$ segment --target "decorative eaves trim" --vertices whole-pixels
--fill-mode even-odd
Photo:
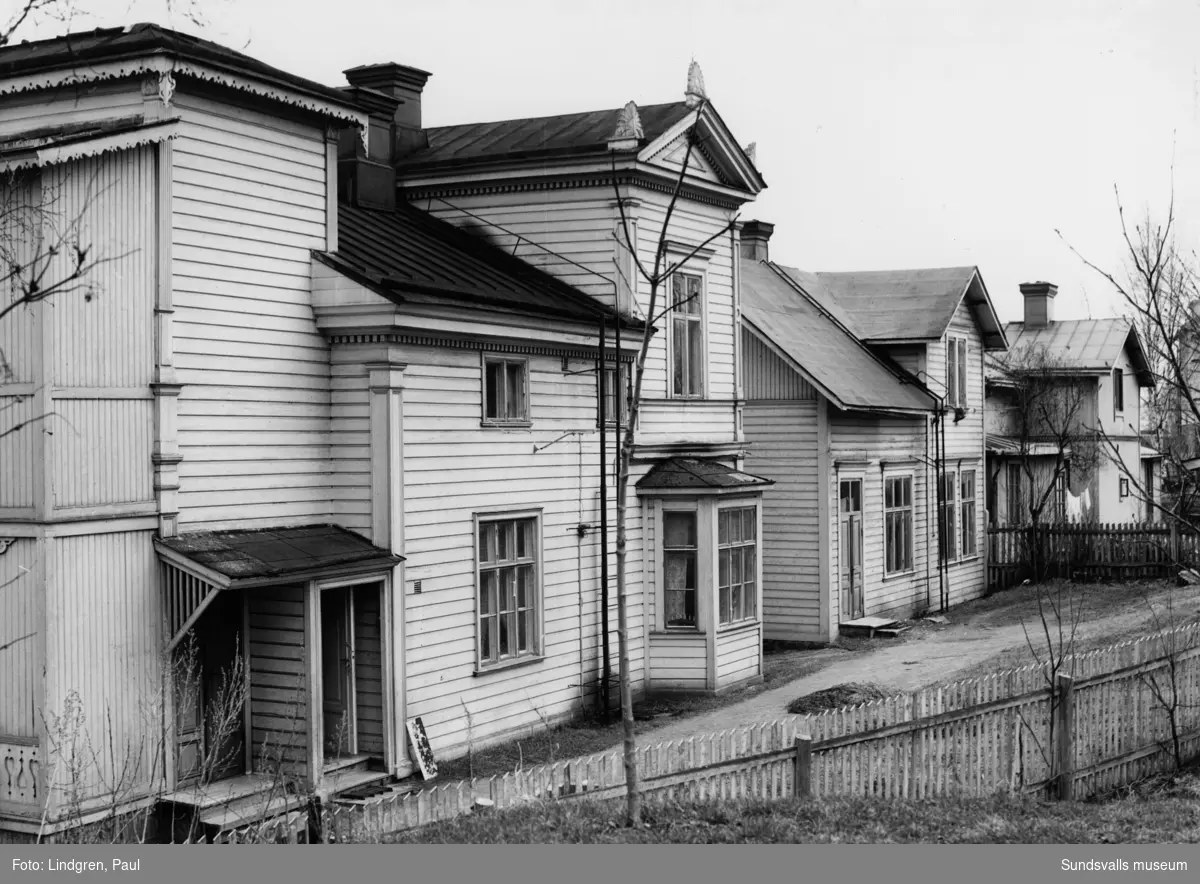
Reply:
[[[131,131],[109,134],[100,133],[94,137],[61,145],[50,144],[43,147],[0,156],[0,171],[8,172],[63,163],[116,151],[126,150],[177,138],[179,120],[175,118],[157,123],[151,123]]]
[[[170,58],[162,54],[152,54],[140,59],[83,65],[77,67],[8,78],[0,82],[0,95],[6,95],[137,77],[150,73],[182,75],[276,101],[321,115],[345,121],[364,128],[367,124],[367,113],[344,107],[255,79],[226,72],[191,61]]]
[[[392,332],[346,334],[332,333],[327,336],[332,345],[365,345],[384,344],[433,347],[463,350],[592,360],[597,356],[594,349],[566,346],[540,345],[523,342],[506,342],[471,340],[450,337]],[[621,362],[632,363],[636,356],[635,352],[622,349]],[[610,349],[607,355],[609,361],[614,360],[614,354]]]

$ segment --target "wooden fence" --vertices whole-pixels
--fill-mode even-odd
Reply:
[[[1057,672],[1033,666],[836,710],[640,747],[639,770],[646,799],[777,799],[794,795],[908,797],[979,796],[1005,791],[1029,791],[1079,799],[1130,783],[1172,766],[1175,734],[1184,760],[1200,755],[1200,624],[1065,659]],[[531,801],[616,798],[625,795],[622,753],[618,752],[548,764],[495,777],[451,783],[411,793],[357,802],[335,802],[322,811],[323,838],[338,842],[373,842],[399,831],[477,811],[481,807],[505,808]],[[230,835],[228,841],[295,841],[296,821],[281,820]]]
[[[987,533],[987,576],[989,589],[1005,589],[1027,578],[1033,579],[1033,550],[1039,550],[1040,576],[1078,580],[1113,580],[1172,577],[1183,567],[1193,567],[1200,559],[1200,533],[1186,531],[1161,523],[1094,524],[1083,523],[1051,523],[1036,526],[990,527]]]

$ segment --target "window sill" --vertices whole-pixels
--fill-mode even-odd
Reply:
[[[677,637],[681,638],[694,637],[703,637],[706,633],[695,628],[683,627],[667,627],[669,628],[653,631],[649,634],[653,637]]]
[[[545,657],[541,655],[528,655],[528,656],[483,667],[476,667],[473,672],[473,677],[478,677],[539,664],[545,661]]]
[[[916,569],[912,568],[904,571],[895,572],[883,575],[882,582],[886,583],[890,581],[895,581],[913,577],[916,573]]]
[[[533,425],[531,421],[496,421],[482,420],[480,423],[481,427],[488,428],[496,428],[500,429],[513,428],[529,428]]]
[[[948,567],[952,567],[964,564],[967,564],[981,560],[981,555],[977,553],[969,556],[954,559],[943,563]]]
[[[760,622],[757,618],[753,620],[740,621],[726,625],[719,626],[717,632],[718,637],[722,637],[752,630],[760,627]]]

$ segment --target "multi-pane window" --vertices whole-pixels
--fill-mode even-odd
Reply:
[[[703,397],[704,353],[703,330],[703,279],[699,275],[677,272],[671,278],[669,319],[671,380],[671,394],[676,397]]]
[[[947,395],[946,404],[953,408],[967,408],[967,342],[965,338],[951,338],[947,339],[946,368],[946,385]]]
[[[910,571],[913,567],[913,509],[911,476],[885,477],[884,486],[885,574],[892,574]]]
[[[755,507],[726,508],[718,511],[718,584],[719,624],[726,624],[755,618],[757,611],[757,516]]]
[[[1055,521],[1065,521],[1066,517],[1066,501],[1067,487],[1066,476],[1064,472],[1060,471],[1056,475],[1054,479],[1053,496],[1053,516]]]
[[[538,653],[537,622],[538,601],[536,517],[481,520],[478,525],[478,618],[477,631],[480,666],[494,665]]]
[[[665,608],[665,625],[669,627],[697,627],[697,572],[698,558],[697,513],[693,511],[665,511],[663,515],[663,541]]]
[[[618,416],[617,409],[620,408],[619,417],[622,426],[627,426],[631,393],[630,374],[626,365],[622,365],[619,369],[615,366],[603,369],[604,396],[603,403],[603,412],[605,424],[611,425],[617,422]]]
[[[959,503],[960,517],[959,521],[960,527],[959,555],[963,557],[974,556],[977,552],[976,523],[976,474],[974,470],[964,470],[960,473],[959,484],[960,494]]]
[[[1120,368],[1114,368],[1112,372],[1113,394],[1114,416],[1124,411],[1124,385],[1123,370]]]
[[[956,558],[956,520],[955,516],[956,486],[956,475],[954,471],[943,472],[939,479],[939,508],[941,519],[939,553],[942,560],[947,561]]]
[[[1007,464],[1006,474],[1007,521],[1011,525],[1021,525],[1024,520],[1024,514],[1022,500],[1022,476],[1020,464]]]
[[[528,365],[526,360],[494,357],[484,357],[483,421],[490,424],[525,423],[529,422],[529,403],[527,378]]]

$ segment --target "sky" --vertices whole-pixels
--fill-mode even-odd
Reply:
[[[344,69],[391,60],[433,72],[422,99],[426,126],[566,113],[682,99],[689,62],[699,62],[710,100],[740,142],[757,144],[757,163],[769,186],[741,215],[772,222],[771,259],[816,272],[977,265],[1002,320],[1021,319],[1020,282],[1045,280],[1058,284],[1057,318],[1104,317],[1122,312],[1110,285],[1072,251],[1119,275],[1126,263],[1117,192],[1131,226],[1147,216],[1163,219],[1173,191],[1181,245],[1191,251],[1200,218],[1200,1],[1022,0],[918,0],[807,2],[800,0],[607,0],[603,3],[538,0],[338,0],[194,0],[77,0],[70,31],[150,20],[235,48],[287,71],[332,85],[344,85]],[[37,40],[66,31],[62,22],[41,19],[17,36]]]

